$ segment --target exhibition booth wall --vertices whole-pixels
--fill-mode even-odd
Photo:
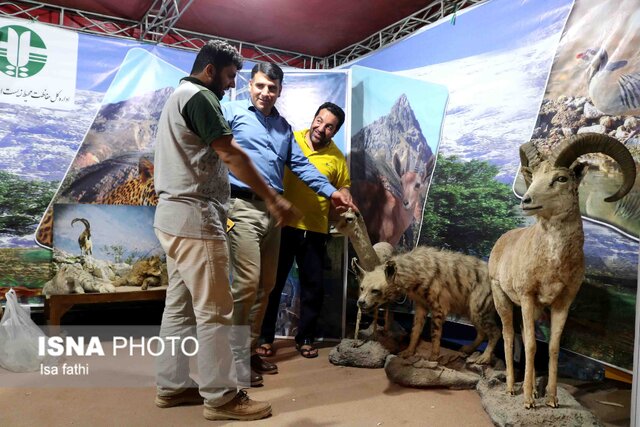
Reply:
[[[586,1],[519,2],[493,1],[462,12],[455,21],[443,20],[395,44],[357,60],[354,64],[444,85],[450,91],[435,171],[429,191],[419,244],[443,246],[486,257],[498,236],[514,222],[525,224],[526,220],[520,216],[517,197],[508,202],[514,209],[501,208],[506,193],[496,190],[502,184],[522,196],[525,184],[518,177],[519,145],[533,139],[545,154],[566,137],[579,132],[607,133],[623,141],[637,160],[640,154],[637,116],[640,112],[640,88],[637,84],[640,65],[640,12],[636,2]],[[624,203],[606,203],[602,200],[619,184],[619,174],[612,171],[606,157],[591,159],[594,166],[579,189],[585,232],[586,278],[572,307],[563,336],[562,347],[626,370],[632,370],[637,285],[639,217],[638,207],[631,207],[640,195],[638,182]],[[625,105],[616,105],[615,96],[602,96],[608,91],[618,94],[626,90],[620,82],[621,75],[635,74],[635,87],[626,93],[632,101]],[[549,335],[548,318],[538,323],[537,337],[546,341]]]
[[[319,104],[328,100],[344,107],[350,119],[335,139],[350,161],[355,203],[361,208],[372,242],[386,241],[403,250],[419,245],[441,246],[487,259],[496,238],[509,229],[529,223],[517,208],[525,187],[519,174],[518,146],[532,139],[549,152],[566,136],[587,131],[611,134],[623,142],[638,161],[640,154],[640,89],[629,93],[629,103],[617,106],[606,93],[620,89],[619,79],[640,71],[640,13],[634,0],[561,0],[516,2],[495,0],[464,10],[453,19],[444,19],[338,70],[285,70],[283,95],[276,105],[296,130],[308,127]],[[134,201],[118,190],[129,180],[137,195],[149,191],[156,123],[165,100],[182,77],[188,75],[196,53],[161,46],[76,33],[28,21],[0,18],[0,204],[0,295],[13,286],[26,303],[41,304],[40,290],[52,275],[51,248],[80,256],[77,238],[83,227],[72,220],[83,217],[91,222],[95,258],[114,263],[133,261],[162,253],[152,229],[153,208],[143,196]],[[621,201],[611,205],[602,201],[619,184],[620,174],[605,157],[591,156],[593,168],[579,191],[585,231],[586,278],[570,312],[562,343],[564,348],[631,373],[633,366],[640,219],[639,184]],[[343,238],[336,238],[328,293],[332,295],[325,307],[326,337],[339,338],[344,334],[346,270]],[[223,101],[245,98],[250,63],[246,63],[235,88]],[[537,336],[542,340],[549,338],[548,318],[538,323]],[[292,334],[283,324],[282,335]]]

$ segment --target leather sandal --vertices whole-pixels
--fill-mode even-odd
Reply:
[[[302,357],[309,358],[314,358],[318,356],[318,349],[313,346],[313,340],[306,338],[301,343],[297,343],[296,346],[297,351],[301,354]]]
[[[264,357],[270,357],[275,356],[275,349],[274,349],[272,344],[270,343],[264,343],[262,344],[256,348],[256,353],[261,356]]]

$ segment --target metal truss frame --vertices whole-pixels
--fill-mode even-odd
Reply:
[[[199,50],[209,39],[218,39],[226,41],[237,48],[243,57],[251,61],[275,63],[281,65],[309,69],[328,69],[340,66],[408,36],[420,28],[449,15],[455,19],[456,12],[469,6],[484,2],[488,0],[434,0],[428,6],[372,35],[363,40],[324,58],[269,47],[176,28],[174,26],[181,16],[194,0],[154,0],[142,19],[137,21],[110,16],[29,0],[0,0],[0,16],[13,17],[37,21],[81,32],[142,41],[189,50]]]
[[[194,0],[154,0],[148,10],[140,21],[131,20],[29,0],[0,1],[0,16],[20,18],[53,25],[72,30],[87,33],[141,41],[189,50],[199,50],[209,39],[218,39],[226,41],[238,49],[243,58],[258,62],[269,62],[281,65],[302,68],[322,68],[323,58],[269,47],[176,28],[173,26]]]
[[[434,0],[426,7],[370,36],[363,40],[324,58],[323,68],[334,68],[347,63],[406,37],[410,35],[420,28],[435,22],[446,16],[451,15],[453,24],[455,24],[455,14],[459,11],[470,6],[486,2],[488,0],[460,0],[456,1],[446,0]]]
[[[193,0],[188,0],[181,11],[179,1],[159,0],[155,0],[145,14],[141,22],[143,25],[143,31],[140,37],[143,40],[149,39],[159,43],[166,37],[185,10],[192,4]]]

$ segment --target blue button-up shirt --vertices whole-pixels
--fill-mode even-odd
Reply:
[[[250,157],[259,172],[268,185],[279,193],[283,193],[283,180],[285,165],[306,184],[317,193],[329,198],[336,189],[307,159],[294,139],[290,125],[278,112],[274,107],[270,115],[266,116],[253,106],[250,100],[241,100],[222,104],[222,111],[231,128],[236,141]],[[243,189],[249,189],[249,187],[229,172],[230,185]]]

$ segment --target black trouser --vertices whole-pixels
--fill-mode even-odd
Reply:
[[[295,338],[297,343],[302,343],[304,339],[309,339],[313,342],[324,296],[323,281],[323,267],[328,234],[302,230],[290,227],[283,227],[281,237],[277,275],[275,286],[270,295],[261,331],[262,342],[272,343],[275,336],[276,323],[280,304],[281,295],[295,258],[297,263],[300,282],[300,322],[297,334]]]

